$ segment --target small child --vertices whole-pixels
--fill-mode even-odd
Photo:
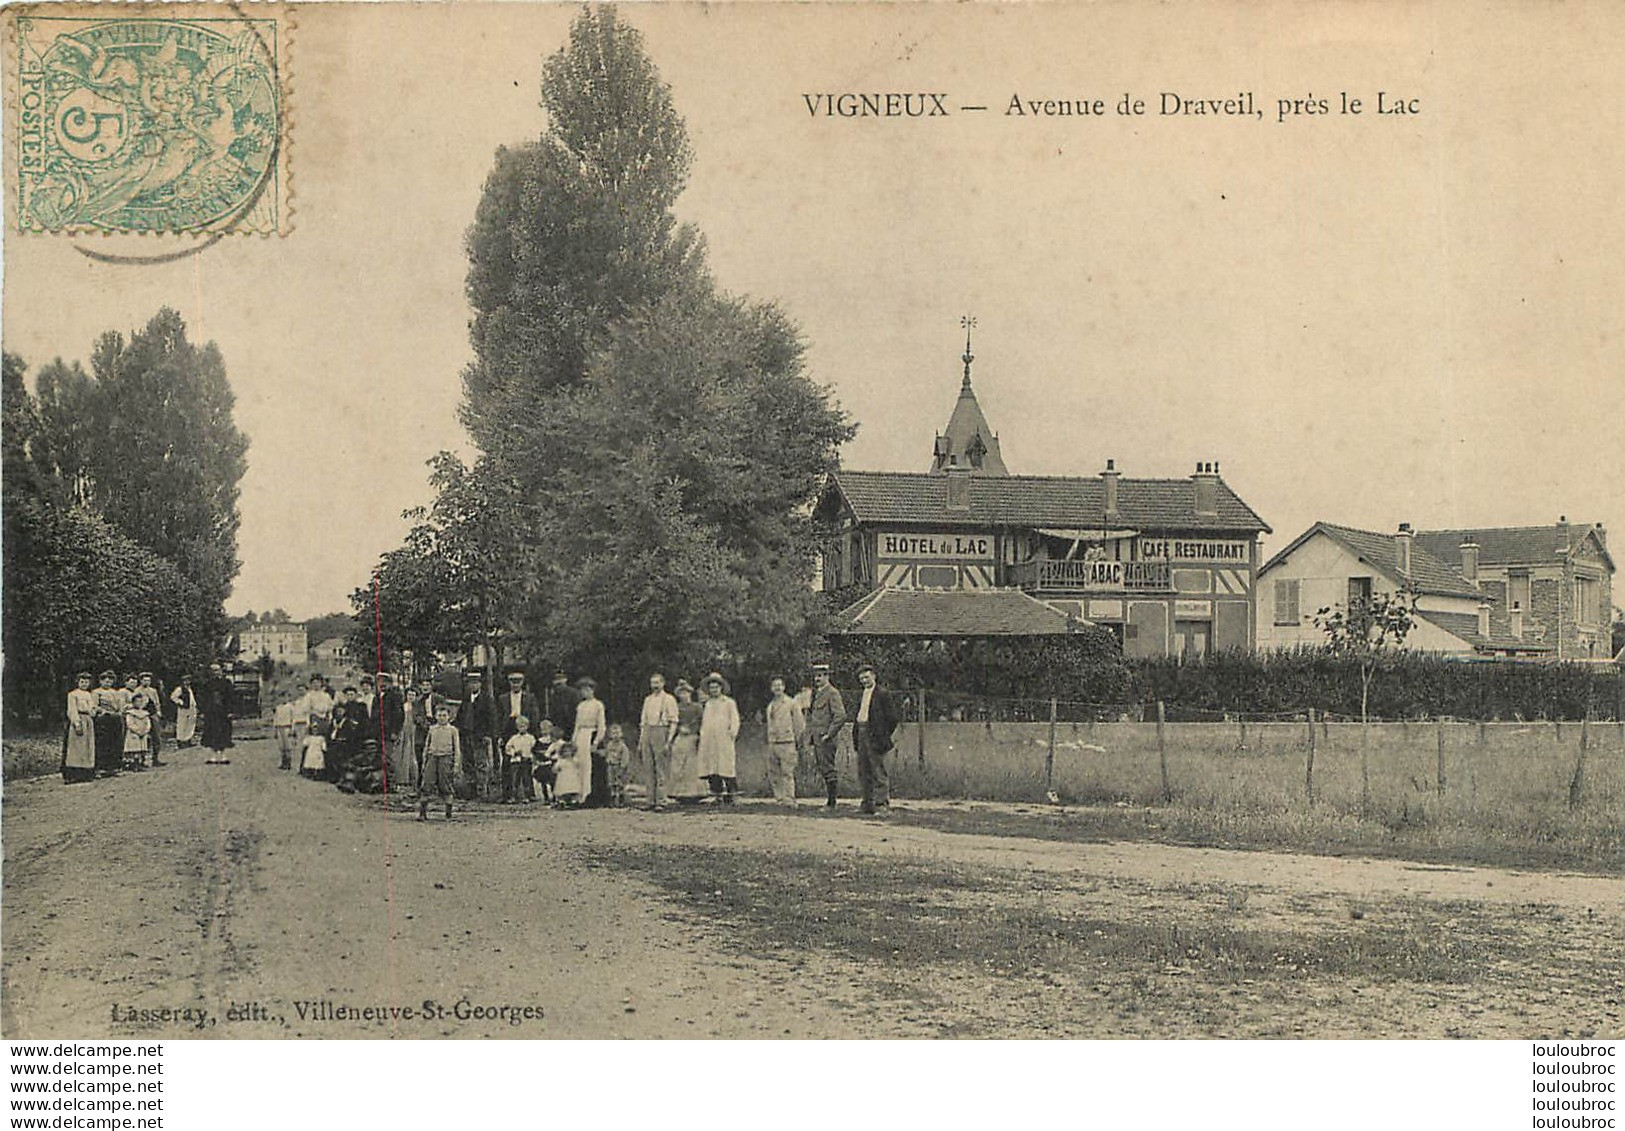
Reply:
[[[144,770],[146,757],[150,747],[151,717],[142,701],[138,699],[129,702],[124,709],[125,734],[122,754],[125,769]]]
[[[534,781],[540,785],[542,800],[551,804],[555,799],[554,788],[557,761],[565,748],[565,743],[555,737],[552,724],[547,718],[539,720],[536,744],[534,748]]]
[[[424,747],[422,772],[419,784],[419,821],[428,820],[427,811],[431,792],[444,803],[446,820],[451,820],[453,813],[452,796],[453,774],[461,755],[460,734],[451,722],[451,707],[442,702],[436,706],[434,723],[429,727]]]
[[[309,728],[301,743],[298,771],[302,776],[315,779],[325,777],[327,739],[325,733],[324,720],[312,715]]]
[[[528,804],[535,801],[533,775],[534,753],[538,738],[529,732],[530,719],[522,714],[514,719],[516,733],[509,737],[504,746],[504,755],[508,764],[508,780],[505,784],[505,803],[521,802]]]
[[[630,774],[631,752],[624,739],[622,724],[610,724],[602,749],[607,768],[610,792],[610,804],[614,807],[624,807],[626,790]]]

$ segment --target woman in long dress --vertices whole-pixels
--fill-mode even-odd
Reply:
[[[93,780],[96,775],[96,742],[94,722],[97,699],[91,690],[92,676],[87,671],[78,673],[75,687],[67,692],[67,719],[62,770],[64,782],[71,783]]]
[[[735,744],[740,727],[740,718],[736,703],[728,694],[729,686],[720,673],[712,672],[704,681],[705,694],[698,751],[699,775],[708,781],[711,795],[730,805],[735,799],[737,779]]]
[[[671,753],[668,795],[681,804],[695,804],[706,795],[707,789],[699,774],[699,745],[701,724],[704,710],[703,705],[694,701],[694,688],[685,680],[679,680],[673,690],[678,703],[678,723]]]
[[[388,736],[390,763],[390,782],[392,786],[398,784],[404,790],[415,790],[419,779],[417,723],[419,691],[416,687],[408,685],[404,693],[404,712],[398,734]]]
[[[94,702],[94,722],[95,770],[104,777],[119,773],[122,767],[123,733],[123,692],[116,684],[116,672],[109,670],[101,673],[98,687],[92,691]]]
[[[582,804],[589,806],[600,806],[608,803],[607,764],[599,747],[607,732],[607,717],[604,703],[596,697],[596,682],[589,677],[582,677],[577,683],[580,699],[576,706],[573,739],[576,767],[582,775]]]
[[[202,721],[202,744],[214,753],[208,761],[224,761],[223,752],[233,747],[231,705],[232,685],[224,675],[221,664],[211,664],[210,674],[204,685],[201,701]]]

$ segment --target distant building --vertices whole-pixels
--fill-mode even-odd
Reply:
[[[1428,541],[1404,523],[1392,535],[1318,521],[1270,559],[1259,573],[1260,592],[1258,638],[1261,649],[1324,644],[1327,636],[1313,621],[1320,609],[1345,609],[1376,596],[1408,590],[1415,596],[1415,624],[1405,641],[1406,648],[1466,657],[1481,656],[1552,658],[1557,653],[1554,641],[1530,630],[1518,618],[1496,613],[1500,594],[1478,583],[1472,572],[1472,546],[1466,556],[1441,557],[1437,550],[1452,532],[1435,532]]]
[[[351,653],[345,637],[334,636],[318,643],[309,652],[316,663],[328,666],[341,666],[351,663]]]
[[[239,635],[239,657],[246,662],[252,662],[267,656],[274,661],[292,664],[306,663],[308,648],[306,625],[302,623],[284,623],[270,624],[260,623],[244,628]]]
[[[1211,650],[1252,648],[1254,641],[1254,577],[1258,564],[1258,537],[1270,529],[1222,480],[1216,463],[1202,463],[1189,479],[1126,479],[1111,460],[1097,477],[1011,476],[972,389],[968,338],[964,378],[946,429],[936,438],[930,472],[841,471],[832,476],[816,512],[831,534],[822,550],[822,587],[853,599],[836,619],[836,630],[897,635],[1047,635],[1081,623],[1100,624],[1118,635],[1126,655],[1197,657]]]
[[[1611,650],[1612,578],[1615,569],[1602,524],[1571,524],[1564,516],[1555,524],[1543,526],[1416,531],[1416,545],[1443,561],[1453,563],[1460,573],[1493,601],[1491,620],[1495,634],[1545,645],[1558,660],[1609,659]]]

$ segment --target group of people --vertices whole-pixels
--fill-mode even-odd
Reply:
[[[166,695],[152,672],[127,673],[121,681],[115,671],[105,670],[98,677],[85,670],[78,673],[66,701],[67,726],[65,730],[61,765],[64,781],[72,783],[110,777],[126,771],[142,771],[166,764],[161,760],[163,725],[166,714],[174,714],[176,745],[187,748],[200,738],[218,760],[232,744],[232,686],[221,665],[215,663],[197,687],[187,674]]]
[[[469,672],[460,700],[444,695],[429,678],[398,689],[389,673],[366,677],[337,695],[323,676],[312,676],[304,695],[280,703],[273,718],[285,768],[361,792],[406,791],[416,793],[420,820],[436,805],[451,817],[454,798],[529,805],[539,799],[561,809],[624,805],[633,774],[643,778],[649,808],[662,809],[667,801],[733,803],[738,789],[736,746],[742,720],[727,679],[713,671],[696,686],[680,678],[669,691],[663,673],[653,673],[638,717],[635,749],[627,743],[623,725],[611,722],[593,679],[557,672],[540,695],[528,686],[523,666],[506,670],[506,686],[490,703],[479,672]],[[890,804],[885,760],[899,717],[891,696],[877,685],[873,667],[859,668],[860,692],[850,714],[826,664],[813,667],[811,684],[792,697],[783,678],[772,678],[765,714],[769,781],[775,800],[795,804],[795,766],[810,750],[825,786],[827,807],[837,805],[836,753],[841,730],[852,725],[864,812],[875,813]]]

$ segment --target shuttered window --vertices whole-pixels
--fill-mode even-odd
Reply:
[[[1296,579],[1278,579],[1274,586],[1274,625],[1279,626],[1297,626],[1300,622],[1300,581]]]

